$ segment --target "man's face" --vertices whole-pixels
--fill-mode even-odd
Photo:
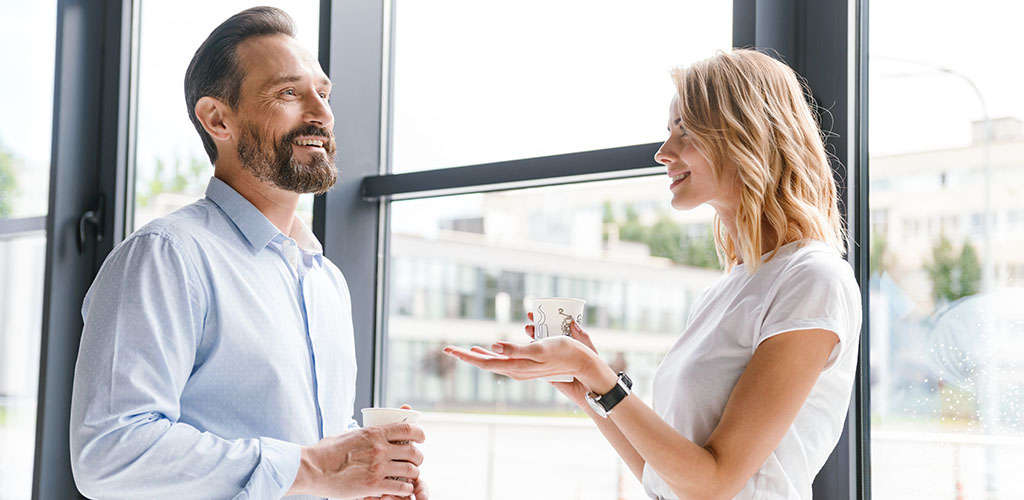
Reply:
[[[237,149],[242,166],[261,181],[269,182],[282,189],[299,193],[324,193],[334,185],[337,175],[334,159],[336,148],[333,136],[333,115],[328,104],[331,83],[320,67],[318,61],[294,39],[284,34],[249,39],[238,46],[238,56],[245,74],[241,87],[241,95],[237,111],[239,130]]]

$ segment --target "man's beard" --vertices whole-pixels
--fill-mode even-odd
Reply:
[[[245,126],[239,140],[237,150],[242,166],[256,177],[259,181],[269,182],[282,189],[298,193],[309,193],[322,194],[329,190],[337,181],[337,170],[334,164],[336,148],[333,134],[329,129],[308,125],[300,127],[287,134],[279,141],[271,146],[267,145],[255,124],[250,123]],[[315,136],[322,137],[325,154],[317,152],[312,154],[308,163],[304,164],[294,158],[294,139],[303,136]]]

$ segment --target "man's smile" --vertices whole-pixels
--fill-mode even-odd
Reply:
[[[323,148],[325,143],[327,143],[328,139],[322,137],[318,138],[308,137],[301,137],[291,141],[295,145],[309,147]]]

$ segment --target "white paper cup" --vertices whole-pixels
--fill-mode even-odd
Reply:
[[[573,320],[582,327],[585,301],[580,299],[559,297],[548,297],[544,298],[532,298],[532,305],[534,332],[534,341],[561,335],[571,336],[571,324]],[[559,375],[543,378],[548,381],[565,382],[572,382],[574,378],[570,375]]]
[[[396,408],[362,408],[363,423],[363,427],[372,427],[404,422],[412,424],[417,424],[420,416],[420,412],[415,410]]]
[[[421,412],[413,410],[398,408],[365,408],[361,410],[363,418],[363,428],[382,426],[397,423],[402,423],[417,424]],[[409,480],[398,477],[390,476],[387,478],[409,482]],[[408,441],[393,442],[396,444],[408,444]]]

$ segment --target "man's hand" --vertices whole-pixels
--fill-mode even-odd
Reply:
[[[425,482],[421,479],[416,479],[414,482],[414,492],[412,496],[400,497],[402,496],[385,495],[381,497],[367,497],[362,500],[429,500],[429,490]]]
[[[423,460],[423,455],[412,443],[423,443],[424,434],[421,428],[404,422],[385,426],[355,430],[340,435],[327,437],[314,445],[303,447],[299,471],[293,484],[286,495],[305,494],[336,498],[358,498],[389,495],[399,497],[407,497],[413,494],[419,475],[419,466]],[[408,442],[401,445],[395,442]]]

